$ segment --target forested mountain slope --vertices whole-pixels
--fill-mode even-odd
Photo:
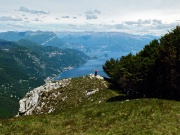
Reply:
[[[17,42],[13,42],[2,40],[0,40],[0,92],[0,96],[4,99],[3,103],[7,102],[5,98],[13,100],[17,100],[16,103],[17,104],[18,99],[25,95],[25,93],[33,88],[43,84],[45,79],[48,77],[52,77],[61,73],[68,67],[75,67],[84,64],[89,57],[84,54],[84,53],[74,50],[68,49],[70,50],[62,50],[56,47],[38,45],[38,44],[28,40],[20,40]],[[7,108],[5,106],[7,106],[5,103],[3,107]],[[2,106],[1,105],[2,109],[0,109],[0,110],[4,110]]]

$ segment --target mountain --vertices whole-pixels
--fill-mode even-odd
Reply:
[[[30,40],[37,43],[41,45],[48,46],[53,46],[58,47],[60,48],[63,44],[63,43],[53,32],[43,31],[29,31],[21,32],[7,31],[9,32],[4,32],[0,33],[0,39],[2,39],[10,41],[17,41],[21,39],[25,39]]]
[[[61,48],[64,48],[75,49],[86,53],[91,52],[103,52],[107,51],[118,52],[118,51],[123,52],[137,52],[141,50],[144,46],[154,39],[160,38],[159,37],[152,35],[137,35],[120,32],[60,32],[40,31],[32,31],[18,32],[10,31],[8,32],[4,32],[0,33],[0,39],[8,40],[9,41],[17,41],[21,39],[25,39],[30,40],[44,46],[53,46]]]
[[[13,116],[17,111],[18,107],[18,100],[24,96],[27,92],[33,88],[43,84],[46,78],[55,76],[61,73],[65,70],[84,64],[89,57],[83,53],[77,50],[67,49],[63,50],[56,47],[48,46],[43,46],[36,43],[28,40],[23,39],[16,42],[13,42],[4,40],[0,40],[0,92],[0,96],[3,100],[0,104],[0,110],[3,111],[0,115],[1,118],[2,115],[9,116]],[[10,106],[14,106],[12,111]],[[11,112],[11,115],[7,112]]]
[[[64,134],[71,135],[83,134],[88,135],[95,135],[93,134],[101,135],[110,134],[114,135],[123,134],[127,135],[138,134],[151,134],[155,135],[162,134],[171,134],[178,135],[180,131],[179,124],[179,118],[180,102],[178,101],[149,98],[132,98],[116,91],[117,89],[106,79],[99,76],[95,77],[92,75],[88,75],[77,78],[69,78],[62,80],[47,83],[27,93],[25,97],[20,101],[21,105],[20,112],[21,116],[12,118],[0,120],[0,134],[24,134],[51,135],[55,134],[64,135]],[[24,114],[28,115],[32,110],[32,115],[26,116],[22,116]],[[23,105],[28,105],[24,109]]]
[[[56,32],[56,34],[64,43],[62,46],[62,47],[67,48],[77,49],[84,52],[103,52],[107,51],[118,52],[118,51],[123,52],[137,52],[141,50],[144,46],[154,39],[159,37],[151,35],[135,35],[126,33],[118,32]]]

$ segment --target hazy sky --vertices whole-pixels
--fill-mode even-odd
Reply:
[[[59,31],[116,31],[143,34],[149,33],[162,34],[166,33],[180,23],[180,0],[0,0],[0,31],[12,31],[38,30]]]

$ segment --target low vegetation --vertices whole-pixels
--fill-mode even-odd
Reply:
[[[73,78],[68,86],[64,88],[59,89],[59,91],[64,91],[64,94],[69,94],[67,99],[63,102],[59,101],[55,113],[49,114],[26,116],[0,120],[0,134],[4,135],[6,134],[10,134],[23,135],[21,134],[48,135],[57,134],[62,135],[67,134],[71,135],[76,134],[96,134],[100,135],[109,134],[152,134],[156,135],[163,134],[172,134],[177,135],[180,131],[180,102],[171,100],[167,100],[151,98],[135,98],[131,97],[118,93],[116,88],[112,84],[107,81],[95,78],[83,77],[78,78]],[[94,94],[87,96],[87,92],[94,89],[99,89],[99,91]]]

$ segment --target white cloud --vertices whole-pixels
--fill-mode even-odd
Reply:
[[[163,24],[162,21],[162,20],[153,19],[152,22],[154,25],[159,25]]]
[[[70,16],[63,16],[60,18],[70,18]]]
[[[120,30],[131,33],[142,34],[152,33],[158,35],[162,35],[166,33],[167,33],[167,31],[173,28],[177,25],[177,21],[169,23],[163,22],[162,20],[152,19],[154,20],[148,19],[150,20],[144,20],[140,19],[136,21],[127,21],[119,24],[115,24],[114,27],[115,29]]]
[[[60,19],[56,17],[55,19],[57,20],[61,20]]]
[[[146,25],[147,23],[147,25],[152,23],[152,20],[151,19],[145,20],[140,19],[136,21],[125,21],[124,23],[128,25]],[[154,21],[158,21],[160,20],[156,20]]]
[[[19,11],[26,12],[34,14],[50,14],[48,12],[35,10],[31,10],[26,7],[22,6],[19,8]]]
[[[22,21],[22,18],[15,16],[2,16],[1,18],[0,16],[0,21]]]
[[[124,29],[126,27],[122,24],[117,24],[113,26],[117,29]]]
[[[101,14],[101,11],[100,11],[96,9],[95,8],[94,13],[99,14]]]
[[[96,9],[92,10],[87,10],[89,11],[85,12],[86,18],[87,20],[98,19],[98,16],[97,15],[101,14],[101,11],[100,11]]]
[[[87,12],[84,13],[87,14],[101,14],[101,11],[100,11],[96,9],[92,10],[88,10]]]
[[[98,18],[96,15],[92,14],[87,14],[86,17],[87,20],[95,19],[99,19]]]
[[[46,0],[16,0],[5,0],[1,1],[0,8],[0,30],[39,30],[56,30],[71,31],[85,31],[89,30],[94,31],[120,31],[134,33],[155,33],[160,34],[165,33],[169,30],[173,28],[180,23],[180,5],[180,1],[176,0],[124,0],[126,1],[118,0],[90,0],[92,1],[84,0],[76,0],[76,2],[69,0],[59,1],[61,0],[52,0],[54,1]],[[16,23],[21,23],[23,24],[20,28],[13,24]]]
[[[42,22],[39,18],[35,18],[34,20],[33,18],[33,21],[38,22]]]

